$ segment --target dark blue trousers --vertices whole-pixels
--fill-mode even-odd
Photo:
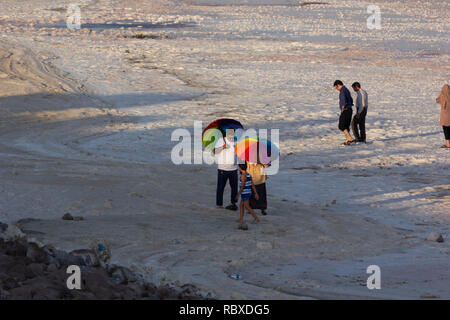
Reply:
[[[230,171],[218,170],[217,190],[216,193],[216,206],[223,206],[223,197],[224,189],[228,180],[231,188],[231,203],[234,204],[237,202],[235,198],[236,198],[238,191],[238,175],[237,170]]]

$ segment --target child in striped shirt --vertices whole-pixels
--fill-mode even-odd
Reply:
[[[240,210],[240,217],[239,221],[241,226],[243,224],[244,212],[246,208],[253,217],[255,222],[259,222],[258,218],[250,206],[249,201],[253,190],[255,199],[259,200],[259,197],[251,177],[247,172],[247,163],[239,164],[239,169],[241,174],[240,183],[240,189],[236,198],[236,202],[241,195]]]

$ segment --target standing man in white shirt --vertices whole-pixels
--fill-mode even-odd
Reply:
[[[213,154],[218,158],[216,158],[218,165],[218,177],[216,195],[216,202],[217,208],[223,208],[223,194],[227,182],[228,180],[231,188],[231,204],[226,207],[226,209],[236,211],[238,208],[236,204],[236,198],[238,191],[238,170],[237,161],[234,149],[235,144],[234,139],[235,133],[233,129],[227,130],[225,138],[219,140],[216,145]]]
[[[366,136],[365,119],[367,114],[368,106],[368,96],[366,91],[362,89],[359,82],[354,82],[352,85],[353,90],[356,92],[356,97],[355,101],[356,113],[352,121],[352,126],[353,132],[357,142],[362,142],[366,143]]]

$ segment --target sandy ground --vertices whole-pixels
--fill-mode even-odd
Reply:
[[[35,218],[18,224],[31,240],[67,251],[89,247],[98,240],[111,247],[112,263],[134,270],[156,285],[171,283],[178,285],[192,284],[218,298],[245,299],[374,298],[450,298],[449,200],[449,155],[438,148],[442,140],[434,99],[443,83],[448,82],[449,40],[439,15],[449,10],[447,2],[390,2],[384,5],[385,32],[372,33],[357,28],[365,21],[365,4],[353,5],[348,1],[302,7],[289,2],[274,6],[277,1],[257,2],[231,6],[204,1],[158,1],[144,5],[139,1],[84,1],[81,6],[83,22],[91,26],[75,32],[63,28],[68,1],[2,1],[0,30],[0,146],[0,221],[12,223],[24,218]],[[269,179],[269,214],[246,232],[237,230],[237,213],[214,209],[216,167],[205,165],[172,165],[170,159],[172,130],[181,127],[191,131],[195,119],[205,123],[220,117],[233,117],[254,128],[280,128],[280,173]],[[370,93],[371,109],[368,120],[369,144],[345,149],[336,127],[338,94],[330,88],[336,77],[348,83],[359,79]],[[366,289],[366,268],[373,263],[382,269],[382,290]],[[151,23],[149,28],[110,27],[120,19]],[[447,241],[443,243],[425,241],[430,232],[442,233]],[[66,212],[86,218],[82,221],[63,221],[62,216]],[[142,32],[155,38],[137,39],[131,37]],[[243,276],[240,281],[229,278],[235,272]]]

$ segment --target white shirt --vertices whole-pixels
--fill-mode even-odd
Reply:
[[[366,91],[362,89],[361,89],[356,92],[356,94],[355,107],[357,108],[357,112],[360,113],[362,112],[364,108],[368,108],[368,96]]]
[[[218,169],[221,170],[228,171],[232,171],[237,170],[237,164],[236,157],[234,149],[234,142],[229,140],[225,137],[227,146],[227,148],[220,151],[216,150],[224,146],[224,139],[220,139],[217,143],[215,147],[216,151],[215,157],[218,164]]]

